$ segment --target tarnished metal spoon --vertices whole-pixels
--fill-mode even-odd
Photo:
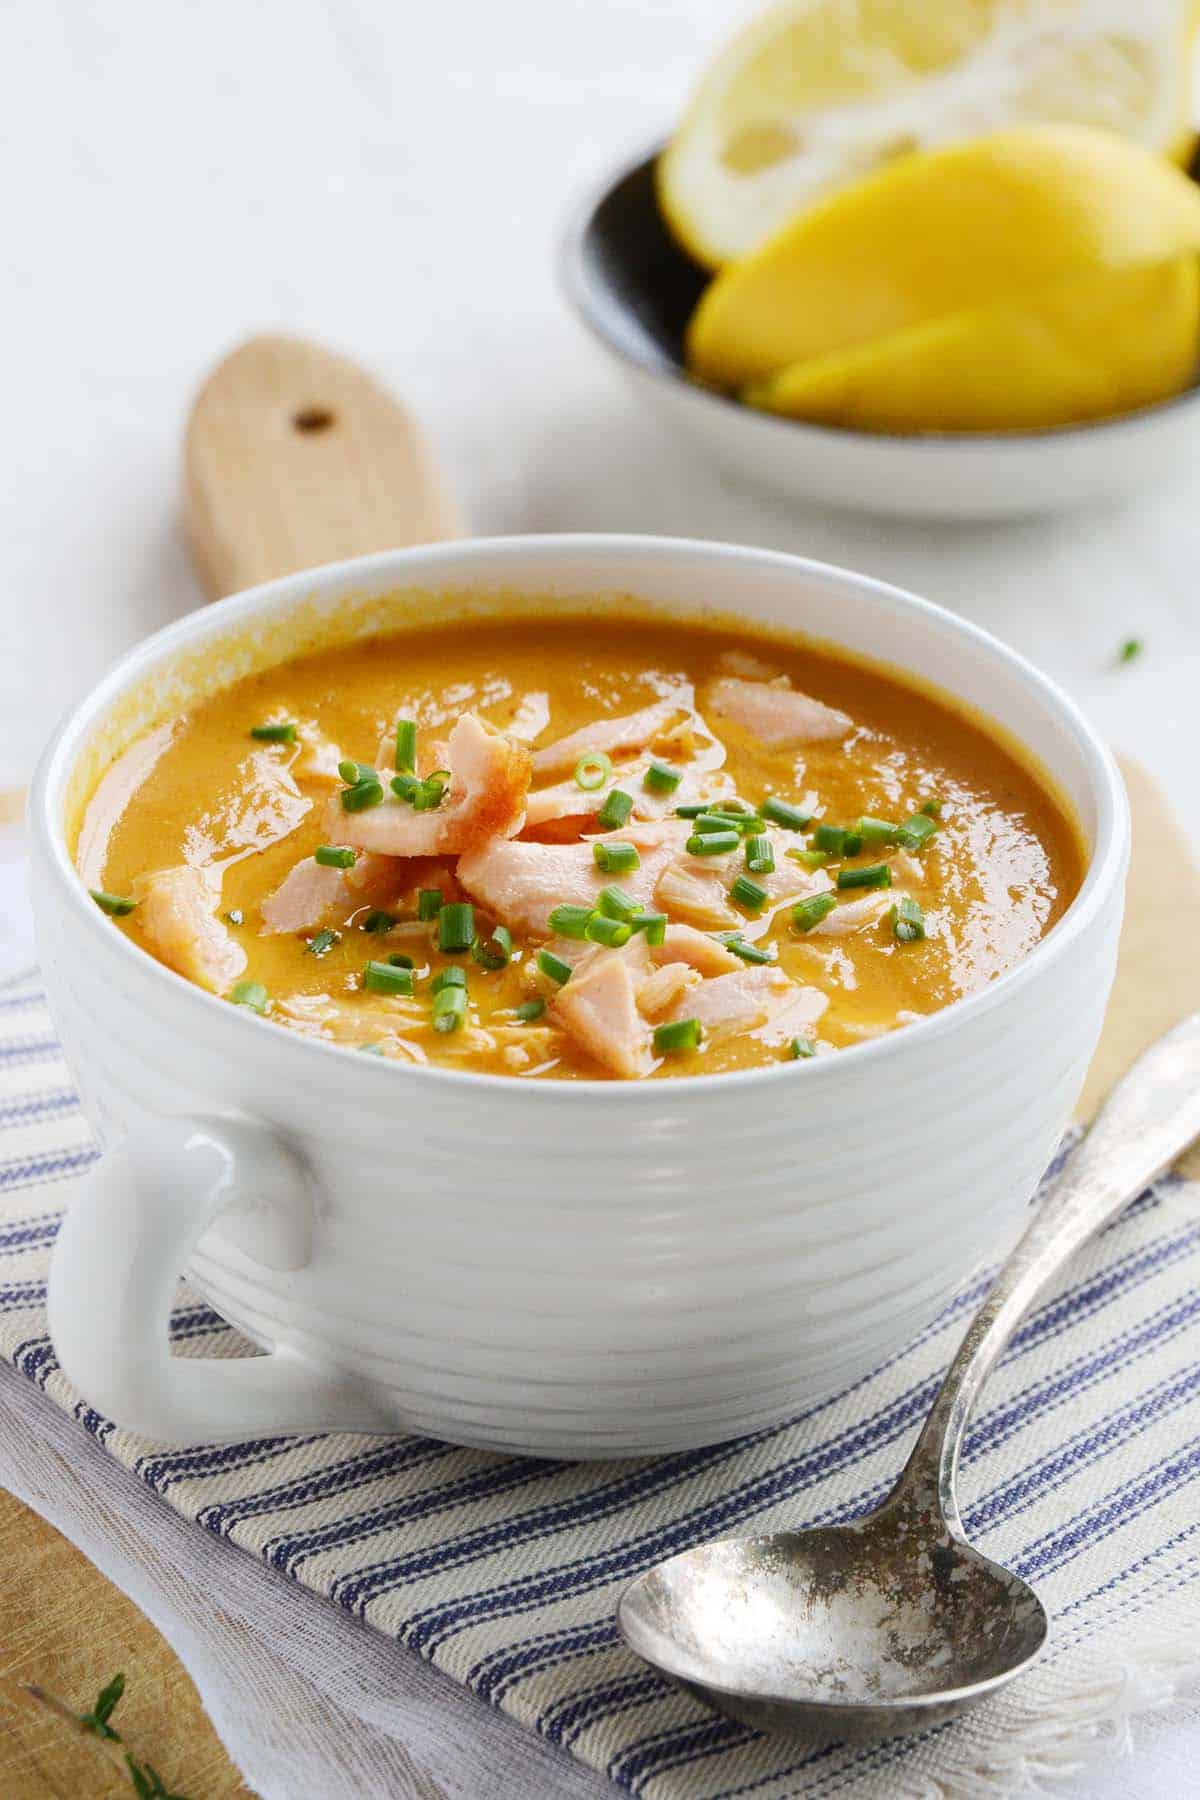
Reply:
[[[1197,1013],[1146,1050],[1116,1089],[1007,1260],[953,1362],[899,1481],[877,1510],[848,1525],[716,1542],[681,1554],[640,1575],[621,1596],[616,1617],[626,1643],[656,1669],[717,1710],[758,1728],[825,1740],[883,1735],[937,1724],[993,1693],[1032,1665],[1046,1641],[1050,1623],[1042,1603],[1026,1581],[973,1549],[966,1541],[954,1491],[964,1429],[981,1389],[1034,1298],[1077,1250],[1200,1135],[1200,1018]]]

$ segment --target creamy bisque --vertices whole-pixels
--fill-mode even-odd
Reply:
[[[88,809],[77,852],[81,874],[128,937],[191,980],[292,1030],[394,1059],[524,1078],[655,1078],[796,1063],[893,1031],[981,988],[1036,946],[1078,892],[1084,858],[1071,822],[1033,772],[976,722],[897,678],[812,647],[698,626],[645,624],[614,616],[600,621],[468,622],[328,649],[237,683],[141,741],[103,780]]]

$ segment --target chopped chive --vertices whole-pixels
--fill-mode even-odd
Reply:
[[[816,850],[825,852],[833,856],[839,856],[845,853],[846,830],[843,828],[824,823],[818,823],[811,835],[811,847]]]
[[[323,957],[339,940],[340,935],[337,931],[327,928],[319,930],[308,942],[306,948],[308,953],[318,958]]]
[[[354,786],[363,781],[378,780],[378,773],[372,766],[360,764],[352,759],[342,759],[337,765],[339,777],[349,786]]]
[[[646,790],[659,794],[667,794],[675,791],[682,779],[682,772],[659,760],[652,760],[647,768],[643,777],[643,786]]]
[[[570,978],[572,972],[570,965],[546,949],[541,949],[537,956],[537,966],[540,971],[559,986],[564,985]]]
[[[795,928],[802,933],[808,933],[825,918],[836,906],[837,902],[833,893],[826,891],[803,899],[792,909],[792,921]]]
[[[343,810],[349,813],[356,813],[378,805],[383,799],[383,788],[378,779],[360,781],[351,787],[343,788],[340,798]]]
[[[411,970],[415,967],[413,958],[405,952],[395,952],[389,954],[386,960],[392,966]]]
[[[790,1054],[793,1059],[805,1059],[814,1057],[816,1053],[815,1044],[811,1039],[798,1037],[792,1039],[789,1046]]]
[[[677,1054],[699,1049],[701,1042],[701,1028],[698,1019],[693,1018],[662,1024],[655,1028],[653,1040],[655,1050],[662,1054]]]
[[[753,813],[727,811],[715,805],[707,811],[697,816],[693,823],[693,829],[696,833],[703,834],[733,829],[741,835],[748,835],[762,828],[763,820]]]
[[[419,783],[417,789],[411,796],[411,804],[416,812],[436,810],[440,805],[446,789],[451,779],[451,772],[447,770],[440,770],[432,773]]]
[[[118,895],[102,890],[91,889],[89,894],[102,911],[112,917],[123,917],[134,911],[138,903],[132,898]]]
[[[627,822],[633,807],[633,799],[628,793],[618,788],[612,788],[598,812],[599,823],[606,829],[618,829]]]
[[[627,921],[634,932],[644,932],[646,943],[651,946],[660,946],[664,944],[668,916],[664,913],[645,911],[636,911]]]
[[[745,839],[745,858],[747,870],[752,873],[772,873],[775,869],[775,863],[773,847],[770,839],[760,834]]]
[[[741,840],[737,830],[729,830],[693,835],[688,838],[686,848],[689,854],[700,856],[706,856],[727,854],[737,849]]]
[[[905,850],[919,852],[938,829],[936,820],[920,811],[910,816],[897,830],[896,841]]]
[[[826,865],[830,859],[829,853],[821,850],[788,848],[785,853],[788,857],[794,860],[809,870],[816,870]]]
[[[759,811],[764,819],[793,831],[805,830],[811,821],[812,814],[770,795],[760,804]]]
[[[868,848],[874,848],[893,845],[896,841],[899,826],[894,822],[869,816],[862,816],[855,822],[854,831],[861,839],[864,846]]]
[[[555,908],[550,912],[548,920],[551,930],[560,936],[572,939],[581,940],[585,938],[588,925],[593,915],[594,908],[564,904]]]
[[[414,720],[400,719],[396,725],[394,767],[397,772],[415,771],[416,759],[417,726]]]
[[[437,918],[443,905],[443,895],[441,889],[419,889],[418,894],[418,919],[422,921],[430,921]]]
[[[319,866],[346,869],[355,865],[356,853],[352,848],[330,845],[320,845],[314,853],[314,860]]]
[[[603,888],[597,898],[598,909],[604,916],[629,923],[639,911],[639,903],[633,899],[618,886],[612,885]]]
[[[244,912],[239,908],[232,909],[225,915],[229,923],[235,926],[241,926],[244,922]]]
[[[297,726],[291,722],[276,723],[255,725],[250,729],[250,737],[259,741],[275,743],[293,743],[297,736]]]
[[[852,869],[840,869],[836,877],[836,885],[839,890],[858,889],[881,889],[891,887],[891,868],[886,862]]]
[[[269,1006],[269,997],[267,989],[262,983],[252,980],[241,980],[231,989],[230,998],[232,1003],[250,1008],[260,1014],[266,1014]]]
[[[469,902],[447,904],[442,907],[438,915],[438,947],[445,953],[454,954],[468,951],[475,935],[473,906]]]
[[[589,941],[610,947],[620,947],[629,941],[633,934],[632,924],[596,912],[588,924],[586,936]]]
[[[397,922],[396,916],[383,909],[371,909],[362,921],[360,929],[371,934],[382,934],[390,930]]]
[[[1125,664],[1131,662],[1141,655],[1144,648],[1144,641],[1138,638],[1131,637],[1125,640],[1120,647],[1118,659],[1120,663]]]
[[[590,792],[600,789],[610,777],[612,772],[612,764],[610,759],[603,751],[586,752],[576,764],[574,771],[574,779],[578,787],[584,791]]]
[[[751,912],[760,912],[768,897],[768,891],[745,874],[739,874],[730,888],[730,898],[738,905]]]
[[[748,942],[737,931],[714,934],[731,952],[749,964],[768,964],[776,960],[771,954]]]
[[[368,961],[364,967],[362,980],[364,989],[382,994],[412,997],[414,990],[413,970],[395,966],[388,962]]]
[[[919,902],[910,896],[904,895],[899,897],[891,909],[890,916],[894,936],[900,943],[922,941],[926,935],[924,914]]]
[[[433,1001],[433,1024],[436,1031],[444,1034],[453,1032],[461,1026],[467,1012],[468,996],[465,987],[447,986],[437,991]]]
[[[460,965],[449,965],[441,970],[434,977],[431,984],[431,990],[434,995],[441,993],[445,988],[454,987],[466,989],[467,985],[467,977],[466,970]]]
[[[708,803],[702,802],[700,803],[690,803],[676,806],[673,813],[677,817],[687,819],[694,819],[708,812]]]
[[[935,820],[939,820],[942,812],[943,802],[939,796],[932,796],[924,801],[918,809],[919,812]]]
[[[637,849],[633,844],[621,842],[613,843],[598,843],[593,844],[593,854],[596,865],[603,873],[623,873],[635,870],[640,866],[640,857]]]
[[[494,972],[506,967],[511,959],[513,947],[511,935],[505,926],[497,924],[488,938],[476,935],[471,944],[471,953],[477,965],[490,972]]]
[[[413,772],[401,771],[392,777],[390,785],[392,790],[398,798],[413,804],[422,790],[422,783]]]
[[[530,1023],[538,1019],[544,1014],[546,1007],[545,999],[540,996],[520,1004],[514,1009],[515,1017],[522,1022]]]

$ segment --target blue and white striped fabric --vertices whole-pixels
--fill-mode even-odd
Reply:
[[[661,1800],[1012,1792],[1013,1743],[1036,1724],[1044,1745],[1047,1722],[1096,1695],[1098,1650],[1125,1664],[1185,1602],[1200,1614],[1200,1187],[1169,1177],[1140,1199],[1073,1269],[1070,1281],[1028,1319],[992,1385],[966,1445],[963,1496],[967,1526],[979,1546],[1037,1582],[1055,1617],[1053,1656],[1013,1697],[942,1731],[867,1749],[808,1749],[757,1737],[666,1688],[616,1642],[613,1602],[624,1581],[670,1551],[721,1534],[844,1519],[875,1503],[892,1480],[987,1279],[977,1278],[907,1350],[871,1377],[777,1429],[704,1451],[627,1464],[566,1466],[497,1457],[418,1438],[308,1437],[176,1451],[146,1446],[83,1406],[58,1371],[45,1328],[45,1275],[58,1218],[94,1152],[38,988],[28,981],[0,991],[0,1351],[171,1506],[403,1643],[631,1793]],[[180,1354],[239,1354],[237,1335],[183,1289],[173,1327]]]

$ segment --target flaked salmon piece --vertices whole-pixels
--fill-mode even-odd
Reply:
[[[683,996],[671,1012],[672,1020],[696,1018],[707,1036],[717,1038],[750,1031],[768,1043],[783,1042],[808,1030],[827,1006],[826,996],[817,989],[796,984],[780,968],[756,965],[703,981]]]
[[[679,713],[690,713],[692,709],[691,687],[681,686],[676,695],[656,702],[630,715],[599,718],[592,723],[534,752],[534,773],[539,776],[555,775],[572,769],[587,752],[633,752],[646,748]]]
[[[438,809],[418,813],[408,802],[389,795],[381,804],[358,813],[345,813],[338,798],[331,802],[325,826],[332,841],[389,856],[415,857],[462,853],[511,836],[521,828],[531,772],[531,754],[527,748],[485,726],[474,714],[466,713],[453,726],[446,745],[446,764],[452,774],[449,790]]]
[[[637,1004],[643,1016],[654,1020],[680,999],[685,992],[700,983],[702,978],[695,968],[682,961],[667,962],[636,986]]]
[[[683,963],[703,976],[714,976],[742,969],[745,965],[728,947],[706,933],[687,924],[670,923],[666,928],[664,944],[650,947],[650,956],[655,962],[665,966],[675,963]]]
[[[687,835],[687,821],[666,820],[659,823],[633,823],[615,832],[567,844],[497,839],[461,856],[456,869],[459,881],[470,896],[511,929],[541,935],[550,935],[549,913],[560,904],[595,907],[602,888],[615,882],[639,905],[648,907],[663,869],[679,851]],[[635,844],[640,856],[640,868],[615,877],[598,870],[593,853],[593,844],[616,841]]]
[[[213,993],[224,996],[246,968],[246,953],[215,915],[221,897],[219,872],[182,865],[141,877],[134,885],[134,897],[138,900],[137,923],[150,948],[159,959],[185,978]]]
[[[771,683],[726,676],[715,681],[708,691],[707,705],[714,713],[743,727],[764,745],[775,746],[833,740],[845,736],[853,724],[846,714],[796,690]]]
[[[724,863],[725,859],[710,859],[706,861],[685,856],[670,858],[659,874],[653,894],[655,904],[674,918],[704,931],[737,926],[740,918],[728,898],[729,882],[722,867],[711,867],[712,861]]]
[[[723,651],[717,659],[717,667],[723,675],[751,681],[769,681],[780,678],[780,671],[777,665],[772,665],[754,653],[740,649]]]
[[[276,889],[262,900],[260,907],[261,921],[260,935],[297,933],[318,927],[334,914],[348,909],[350,903],[345,871],[318,865],[313,857],[306,857],[296,864]]]
[[[586,1052],[618,1076],[633,1079],[650,1073],[653,1067],[650,1029],[637,1008],[637,989],[629,960],[619,953],[598,957],[573,973],[551,1003],[551,1018]]]
[[[889,911],[897,897],[895,890],[881,890],[837,906],[807,934],[813,936],[838,937],[849,935],[878,921]]]

